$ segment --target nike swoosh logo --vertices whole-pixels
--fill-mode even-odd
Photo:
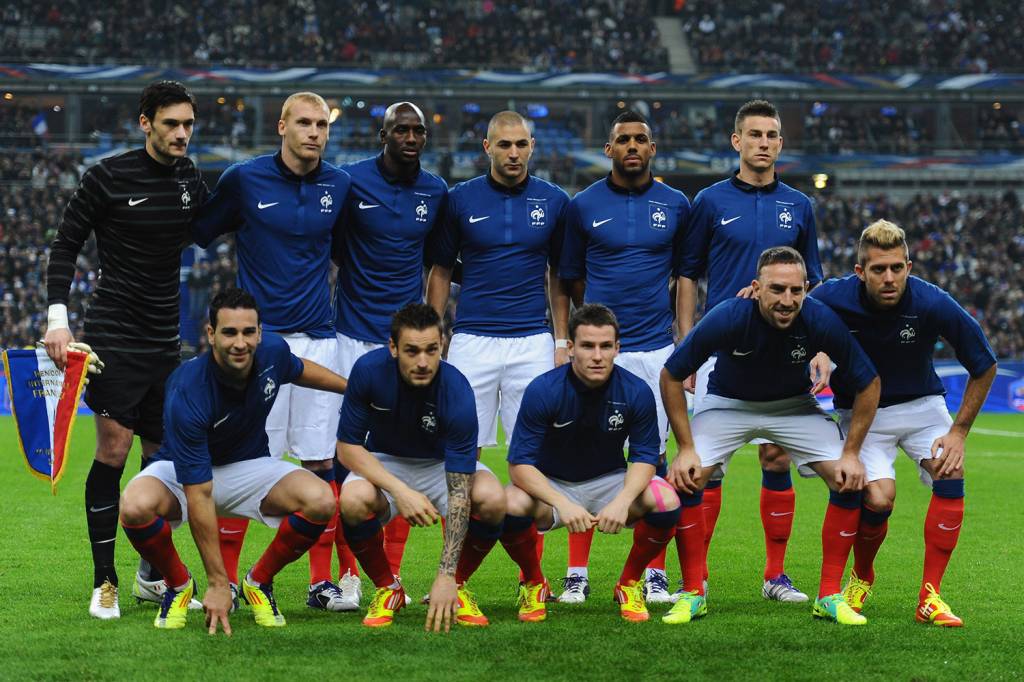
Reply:
[[[214,429],[218,427],[221,424],[228,419],[230,415],[226,415],[226,416],[219,420],[214,423],[213,426]]]
[[[742,216],[737,216],[727,220],[723,218],[720,220],[720,224],[723,226],[727,225],[734,221],[739,219]]]
[[[771,511],[770,516],[775,517],[779,517],[789,515],[791,515],[795,512],[772,512]]]
[[[844,531],[840,531],[840,535],[843,537],[852,537],[856,535],[858,533],[855,531],[850,531],[852,532]]]
[[[596,228],[604,224],[613,220],[613,218],[609,218],[599,221],[592,221],[592,228]]]
[[[938,528],[947,531],[953,531],[961,527],[962,524],[957,524],[956,526],[952,527],[946,527],[944,524],[940,523],[939,525],[938,523]]]
[[[370,404],[371,408],[372,408],[379,411],[391,411],[390,408],[382,407],[378,406],[375,404],[371,402]]]
[[[270,207],[278,205],[280,202],[273,202],[264,204],[261,200],[259,203],[258,201],[258,209],[262,210]]]
[[[358,205],[358,209],[365,210],[375,208],[381,205],[375,204],[367,204],[362,201],[360,201]]]
[[[679,530],[684,530],[695,527],[696,525],[696,523],[695,523],[680,527]]]
[[[98,508],[96,507],[90,506],[89,511],[95,513],[97,513],[109,510],[114,508],[118,505],[115,504],[107,506]]]
[[[137,200],[130,198],[128,201],[128,206],[132,207],[136,206],[148,200],[150,197],[145,197]]]
[[[110,539],[98,541],[97,541],[92,544],[105,544],[109,543],[114,542],[115,538],[110,538]]]
[[[563,428],[573,423],[574,420],[572,420],[562,423],[558,423],[556,422],[553,424],[554,428]]]
[[[240,529],[236,530],[230,530],[222,527],[218,530],[223,534],[236,534],[244,532]]]
[[[473,224],[487,219],[491,216],[475,217],[471,215],[468,219],[469,224]]]
[[[731,354],[738,357],[741,357],[749,355],[754,352],[753,350],[742,352],[739,351],[734,349]]]

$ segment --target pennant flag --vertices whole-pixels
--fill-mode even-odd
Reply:
[[[37,477],[50,482],[52,492],[55,496],[57,483],[63,475],[70,446],[72,426],[86,381],[88,366],[86,353],[69,351],[66,371],[58,370],[43,348],[32,349],[3,351],[3,361],[19,443],[30,472]]]

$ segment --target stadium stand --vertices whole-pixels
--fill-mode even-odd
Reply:
[[[809,0],[764,3],[751,0],[723,3],[706,0],[686,1],[680,13],[688,39],[701,71],[779,72],[810,71],[882,72],[891,70],[982,73],[1024,66],[1024,29],[1016,19],[1021,7],[1009,0],[952,2],[920,0],[902,3],[828,2]]]
[[[295,0],[287,3],[213,2],[209,0],[179,0],[171,8],[139,7],[123,13],[116,3],[99,6],[79,0],[62,3],[9,4],[0,12],[1,58],[11,60],[44,60],[94,64],[137,62],[153,43],[161,42],[165,48],[157,61],[183,66],[232,65],[259,66],[359,64],[377,67],[500,67],[506,69],[637,71],[655,71],[667,68],[667,55],[649,13],[652,3],[642,0],[599,0],[582,4],[573,0],[527,0],[515,3],[429,0],[415,3],[397,3],[378,0],[340,4],[323,0]]]

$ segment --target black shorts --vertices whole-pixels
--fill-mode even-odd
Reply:
[[[101,374],[91,377],[85,393],[85,402],[96,414],[113,419],[145,440],[161,444],[163,435],[163,411],[165,388],[168,377],[179,364],[179,357],[149,353],[126,353],[108,350],[98,352],[106,367]]]

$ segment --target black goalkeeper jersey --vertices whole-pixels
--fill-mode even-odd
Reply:
[[[181,251],[190,242],[189,227],[195,212],[205,199],[208,191],[191,159],[183,158],[170,167],[158,163],[142,148],[111,157],[89,168],[69,202],[51,249],[47,273],[48,304],[67,303],[78,255],[91,232],[95,232],[99,259],[99,281],[85,312],[84,339],[96,349],[138,353],[178,354],[179,350],[179,278]]]

